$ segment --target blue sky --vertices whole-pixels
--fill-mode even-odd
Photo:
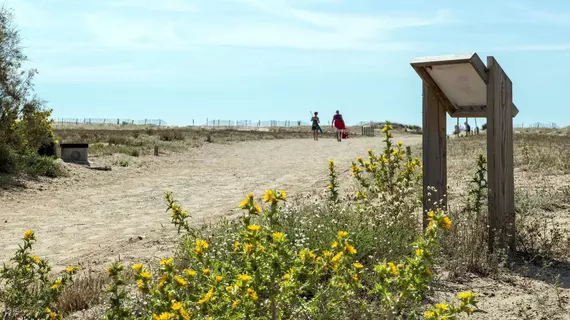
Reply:
[[[367,0],[21,0],[5,0],[14,10],[29,60],[27,66],[37,68],[36,91],[54,110],[54,117],[95,117],[139,119],[149,118],[162,119],[173,125],[199,124],[214,118],[233,120],[307,120],[310,110],[318,110],[325,119],[339,108],[348,123],[371,120],[389,120],[406,123],[421,124],[421,81],[408,63],[415,57],[455,53],[477,52],[485,62],[488,55],[494,55],[512,80],[514,99],[520,111],[514,123],[555,122],[559,125],[570,125],[568,66],[570,59],[570,1],[554,0],[547,1]]]

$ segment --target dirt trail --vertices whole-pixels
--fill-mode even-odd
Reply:
[[[318,143],[310,139],[304,140],[254,141],[224,145],[209,144],[197,149],[190,149],[186,152],[157,157],[141,157],[142,164],[125,167],[114,167],[112,172],[95,171],[73,165],[70,177],[48,182],[32,184],[31,188],[21,191],[0,191],[0,244],[3,249],[0,254],[0,262],[6,261],[16,248],[25,229],[34,229],[39,240],[35,249],[36,254],[49,259],[58,269],[67,264],[82,262],[95,265],[106,264],[120,256],[122,261],[144,261],[167,255],[172,252],[176,236],[165,210],[163,195],[165,191],[172,191],[176,199],[198,220],[207,219],[231,214],[244,195],[252,190],[258,197],[266,188],[280,188],[292,195],[326,186],[327,159],[335,159],[340,168],[348,169],[352,160],[357,156],[366,154],[368,148],[378,149],[382,143],[380,137],[349,139],[341,143],[331,139],[321,139]],[[406,145],[415,145],[421,141],[421,136],[405,136],[400,138]],[[110,158],[94,158],[92,162],[98,164],[110,163]]]

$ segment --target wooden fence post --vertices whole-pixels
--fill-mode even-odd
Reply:
[[[154,154],[155,156],[159,156],[159,148],[156,144],[154,147]]]
[[[489,80],[487,87],[487,146],[488,168],[488,212],[489,234],[489,249],[493,251],[495,237],[499,242],[499,246],[505,249],[509,247],[509,257],[516,251],[515,235],[514,184],[513,151],[513,124],[512,83],[493,56],[488,56],[487,61]]]
[[[447,178],[446,153],[447,144],[446,133],[446,111],[444,105],[439,100],[438,96],[423,82],[423,125],[422,129],[423,143],[422,147],[423,165],[423,204],[424,214],[423,216],[424,228],[427,228],[427,215],[428,211],[441,207],[446,208]],[[435,188],[435,191],[431,188]]]

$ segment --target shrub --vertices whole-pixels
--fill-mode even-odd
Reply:
[[[8,174],[15,173],[17,170],[17,160],[13,151],[5,145],[0,145],[0,173]]]
[[[72,266],[68,267],[63,275],[50,281],[49,274],[51,269],[47,261],[31,254],[32,247],[36,240],[35,235],[31,230],[24,232],[23,243],[16,252],[15,256],[11,258],[12,266],[5,265],[0,271],[0,300],[4,305],[4,310],[2,319],[47,319],[62,318],[56,307],[56,304],[63,290],[73,279],[73,275],[78,271],[78,267]]]
[[[165,141],[181,141],[186,139],[184,132],[176,130],[165,130],[160,132],[160,140]]]
[[[335,240],[325,248],[296,250],[292,247],[289,236],[281,231],[280,214],[280,203],[286,200],[286,194],[280,191],[268,190],[263,197],[264,207],[256,201],[251,193],[240,205],[244,212],[235,242],[229,247],[212,248],[206,240],[193,237],[194,232],[188,222],[189,216],[172,198],[170,194],[166,195],[173,224],[186,233],[193,245],[182,268],[177,268],[173,258],[160,260],[160,269],[154,274],[142,264],[133,264],[137,287],[142,297],[133,311],[145,318],[164,319],[194,319],[250,319],[353,318],[356,312],[364,318],[370,318],[419,315],[420,304],[432,277],[432,253],[437,245],[437,239],[441,232],[451,227],[451,220],[441,212],[430,212],[430,223],[424,234],[414,244],[413,256],[400,263],[383,262],[370,269],[355,259],[357,251],[351,234],[345,231],[335,233]],[[113,282],[109,287],[111,309],[107,312],[107,319],[129,319],[134,318],[125,307],[128,303],[121,265],[115,264],[108,269]],[[472,293],[463,293],[458,296],[458,305],[439,304],[426,312],[425,317],[447,316],[451,317],[460,312],[472,313],[477,303]],[[228,260],[217,259],[218,251],[226,251],[221,255],[233,257]]]

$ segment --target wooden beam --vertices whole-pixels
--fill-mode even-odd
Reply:
[[[513,138],[513,120],[512,83],[501,67],[493,57],[487,57],[487,64],[489,71],[489,82],[487,88],[487,146],[488,168],[488,213],[489,235],[489,249],[493,250],[495,246],[494,239],[498,239],[498,246],[505,249],[509,248],[509,255],[512,256],[516,249],[515,236],[516,229],[515,222],[514,199]]]
[[[475,70],[479,75],[486,85],[487,83],[488,85],[488,69],[480,58],[475,52],[469,61]]]
[[[423,85],[427,85],[440,102],[442,103],[445,109],[450,114],[456,111],[456,107],[454,106],[425,69],[424,67],[414,67],[414,69],[418,74],[423,81]]]
[[[485,118],[486,116],[486,106],[470,106],[468,107],[459,107],[454,113],[450,115],[453,118],[463,118],[467,117],[472,118]]]
[[[423,85],[423,101],[422,105],[423,113],[422,140],[423,174],[423,204],[424,214],[423,216],[424,228],[427,227],[427,212],[432,209],[441,208],[446,209],[447,177],[446,149],[447,147],[446,124],[446,111],[443,104],[433,90],[424,82]],[[436,192],[434,192],[431,188],[435,188]]]

